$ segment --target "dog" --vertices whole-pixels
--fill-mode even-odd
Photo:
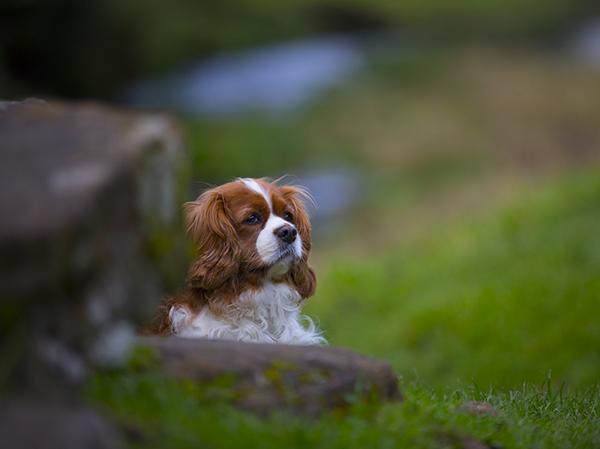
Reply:
[[[304,345],[326,344],[322,333],[310,318],[301,314],[303,301],[313,295],[316,287],[316,276],[308,261],[311,248],[311,225],[303,202],[311,198],[308,192],[301,187],[277,184],[266,179],[239,178],[233,181],[206,191],[195,200],[184,204],[185,217],[187,232],[197,247],[198,256],[189,269],[185,288],[180,294],[166,299],[160,308],[153,330],[156,334],[234,340],[252,342]]]

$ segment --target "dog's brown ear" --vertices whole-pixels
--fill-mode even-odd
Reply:
[[[291,281],[302,298],[307,298],[313,295],[316,289],[317,282],[315,273],[308,263],[306,259],[303,258],[293,265],[290,274]]]
[[[294,222],[302,241],[302,256],[292,267],[290,271],[290,277],[297,290],[303,298],[307,298],[313,295],[316,289],[316,276],[314,271],[309,265],[308,260],[312,245],[311,236],[311,226],[309,216],[304,205],[304,201],[312,201],[310,194],[301,187],[291,186],[282,186],[281,191],[284,197],[294,210]]]
[[[184,204],[187,232],[197,246],[198,252],[198,258],[192,265],[188,272],[188,283],[190,287],[199,288],[206,290],[213,290],[220,287],[229,279],[236,275],[239,268],[240,250],[235,229],[227,212],[226,205],[223,197],[218,190],[213,189],[204,193],[195,201],[189,202]]]

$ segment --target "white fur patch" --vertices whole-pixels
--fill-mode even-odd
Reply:
[[[243,292],[224,317],[216,317],[207,308],[203,308],[195,317],[191,317],[188,309],[182,306],[174,306],[169,313],[171,320],[173,333],[181,337],[195,338],[200,337],[216,339],[226,339],[250,342],[277,343],[304,345],[326,344],[326,341],[312,320],[308,317],[300,314],[300,304],[301,298],[297,291],[286,284],[274,284],[267,281],[261,290]]]
[[[178,333],[180,329],[183,329],[188,326],[192,318],[192,315],[188,308],[182,306],[180,307],[172,306],[169,312],[169,318],[171,325],[171,329],[174,334]]]
[[[275,234],[275,230],[286,224],[294,226],[281,218],[281,217],[271,214],[264,227],[258,235],[256,243],[257,251],[262,260],[267,264],[271,264],[276,262],[281,258],[283,250],[279,238]],[[289,255],[293,258],[299,258],[302,254],[302,243],[299,233],[295,240],[289,247]]]

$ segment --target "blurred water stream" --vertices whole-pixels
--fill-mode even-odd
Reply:
[[[224,54],[161,78],[137,83],[125,95],[126,101],[132,105],[144,107],[157,107],[176,110],[193,116],[208,117],[224,117],[244,113],[258,113],[277,114],[291,110],[310,102],[323,90],[340,84],[364,65],[364,55],[359,39],[345,36],[326,36],[318,38],[283,43],[234,54]]]

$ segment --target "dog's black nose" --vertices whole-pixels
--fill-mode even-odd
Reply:
[[[292,226],[288,224],[285,224],[280,227],[274,230],[274,234],[281,240],[286,243],[290,244],[295,241],[297,234],[297,230]]]

